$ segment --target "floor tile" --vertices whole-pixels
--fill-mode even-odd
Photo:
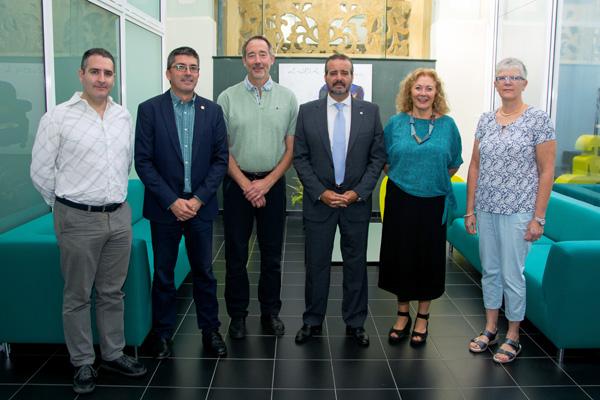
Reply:
[[[514,378],[518,385],[525,386],[560,385],[566,386],[575,384],[564,372],[558,365],[548,358],[525,358],[519,357],[516,361],[509,364],[504,365],[509,374]]]
[[[486,358],[490,359],[490,363],[493,355],[489,349],[482,353],[471,353],[468,349],[470,338],[468,339],[462,336],[438,336],[430,338],[430,339],[439,352],[441,357],[445,359],[465,359],[465,362],[469,362],[470,359],[476,358]]]
[[[457,316],[455,315],[460,315],[460,311],[458,309],[451,300],[445,300],[437,299],[432,302],[430,308],[430,313],[431,317],[443,315],[452,315]]]
[[[238,360],[220,359],[217,367],[212,386],[218,388],[272,388],[273,366],[274,360]]]
[[[283,303],[289,299],[297,299],[304,300],[304,290],[305,288],[303,282],[302,284],[290,285],[282,285],[281,296]]]
[[[95,391],[88,395],[78,397],[78,400],[139,400],[146,389],[143,387],[131,387],[121,386],[117,387],[101,386],[97,385]]]
[[[600,400],[600,386],[586,386],[581,388],[591,397],[591,398]]]
[[[3,399],[9,399],[15,392],[21,388],[21,384],[14,384],[10,385],[6,384],[0,384],[0,398]]]
[[[366,399],[371,400],[399,400],[400,398],[397,389],[368,389],[364,390],[356,389],[351,390],[337,390],[337,400],[364,400]]]
[[[269,359],[274,358],[275,350],[275,344],[276,338],[273,336],[248,336],[240,340],[232,339],[229,337],[226,338],[226,343],[228,351],[227,358],[261,359]]]
[[[293,337],[287,336],[277,341],[277,359],[331,359],[329,348],[328,338],[321,336],[312,338],[311,340],[306,343],[300,345],[295,343]]]
[[[479,357],[467,357],[468,365],[464,359],[448,360],[443,361],[446,365],[460,386],[465,387],[504,387],[517,386],[513,380],[505,370],[490,359]]]
[[[337,360],[333,362],[335,383],[338,389],[363,388],[393,388],[395,387],[389,367],[386,361],[351,361]]]
[[[66,385],[26,385],[14,395],[11,400],[40,400],[75,399],[78,395],[73,391],[71,384]],[[86,398],[103,398],[101,397],[96,397],[95,392],[93,397],[86,396]],[[133,397],[123,397],[125,400]],[[139,399],[141,392],[139,392],[137,398]],[[0,398],[7,399],[10,397],[0,397]]]
[[[367,347],[360,347],[353,338],[349,336],[329,337],[332,357],[334,359],[385,359],[385,354],[379,341],[377,336],[370,335],[370,345]]]
[[[171,358],[162,360],[157,370],[150,383],[151,386],[188,387],[208,387],[211,381],[217,360],[209,359],[176,359]]]
[[[230,400],[234,399],[255,400],[271,400],[271,390],[260,390],[248,388],[238,389],[233,389],[211,388],[208,394],[207,400]]]
[[[485,310],[482,299],[453,299],[452,301],[463,315],[472,315],[485,316]]]
[[[472,284],[465,285],[450,285],[446,287],[446,293],[449,297],[453,299],[466,298],[482,298],[482,292],[480,287],[476,285]]]
[[[411,346],[408,337],[404,339],[399,343],[390,344],[387,335],[380,337],[382,341],[384,351],[388,359],[392,360],[395,359],[441,359],[441,355],[437,348],[433,343],[431,338],[428,339],[427,343],[421,346]]]
[[[325,361],[309,360],[277,360],[275,366],[275,374],[273,388],[302,389],[333,389],[334,387],[331,362],[329,360]]]
[[[275,389],[273,392],[273,400],[308,400],[306,399],[315,400],[336,400],[335,390],[297,390]]]
[[[580,385],[596,385],[600,383],[600,362],[596,359],[588,359],[566,358],[562,366],[565,372],[570,375],[575,382]]]
[[[446,285],[461,284],[479,284],[479,282],[474,282],[472,278],[467,274],[463,272],[447,272],[445,281]]]
[[[16,355],[8,359],[3,356],[0,356],[0,383],[23,383],[32,377],[32,375],[50,358],[47,356],[16,356]]]
[[[400,395],[402,396],[402,400],[462,400],[463,398],[460,391],[456,389],[400,389]]]
[[[458,384],[445,364],[440,360],[390,360],[390,366],[393,372],[396,382],[398,389],[415,388],[457,388]]]
[[[519,388],[515,387],[509,388],[463,388],[462,390],[465,400],[479,400],[483,399],[488,400],[527,400],[527,398],[523,392]]]
[[[523,389],[530,400],[589,400],[588,395],[583,390],[576,386],[564,387],[553,387],[546,386],[542,387],[524,387]]]
[[[169,387],[165,388],[149,387],[141,400],[196,400],[205,399],[208,389],[192,388],[183,388]]]
[[[305,283],[305,273],[303,272],[291,272],[285,271],[282,275],[282,285],[304,285]]]
[[[64,384],[68,385],[72,384],[73,379],[73,375],[75,371],[74,367],[71,364],[68,356],[52,356],[31,380],[30,382],[36,384]],[[97,364],[94,368],[98,369]]]
[[[473,336],[476,332],[469,324],[465,318],[461,316],[436,316],[429,319],[429,334],[432,336],[459,336],[469,338]]]

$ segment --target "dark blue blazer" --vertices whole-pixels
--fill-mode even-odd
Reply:
[[[184,167],[171,96],[169,91],[139,104],[137,116],[135,144],[135,166],[137,173],[145,187],[143,216],[151,221],[160,222],[173,222],[177,219],[168,208],[175,200],[183,195],[184,183]],[[192,147],[192,160],[191,181],[192,193],[204,203],[196,217],[208,221],[213,220],[218,210],[216,192],[224,177],[228,164],[228,150],[225,124],[221,107],[215,103],[196,95],[195,108],[194,132]]]

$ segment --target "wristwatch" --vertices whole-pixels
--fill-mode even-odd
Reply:
[[[545,218],[541,218],[541,217],[534,216],[534,220],[539,223],[539,225],[543,227],[544,226],[546,222]]]

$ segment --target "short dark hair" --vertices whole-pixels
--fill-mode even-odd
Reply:
[[[332,61],[333,60],[345,60],[350,62],[351,66],[351,68],[350,73],[353,74],[353,63],[351,59],[351,58],[344,54],[339,53],[335,53],[327,58],[325,64],[325,74],[329,73],[328,72],[328,62]]]
[[[113,64],[113,73],[116,67],[114,58],[112,54],[107,50],[102,48],[91,48],[84,52],[83,56],[82,57],[80,67],[84,72],[87,65],[87,61],[90,56],[94,55],[98,55],[111,60]]]
[[[275,56],[274,55],[273,49],[271,44],[267,38],[261,35],[255,35],[246,40],[243,45],[242,50],[242,55],[244,59],[246,56],[246,50],[249,43],[253,40],[260,40],[264,41],[267,45],[268,47],[269,53],[271,56]]]
[[[171,68],[175,61],[175,57],[179,55],[185,55],[193,57],[197,60],[198,66],[199,64],[199,58],[198,54],[193,48],[185,46],[182,46],[172,50],[168,56],[167,61],[167,69]]]

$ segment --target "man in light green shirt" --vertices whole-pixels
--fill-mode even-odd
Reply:
[[[298,107],[296,98],[290,90],[272,81],[269,71],[275,59],[271,44],[264,36],[254,36],[243,45],[243,63],[248,73],[243,81],[226,89],[218,98],[217,102],[223,109],[228,134],[229,154],[228,172],[223,184],[226,272],[225,298],[228,313],[232,319],[228,334],[235,339],[245,338],[246,332],[245,320],[249,302],[249,284],[246,266],[248,259],[248,243],[256,220],[257,236],[261,257],[261,270],[258,288],[262,326],[267,332],[280,336],[286,331],[284,325],[278,316],[281,308],[281,257],[285,220],[285,173],[291,164],[293,155],[293,143]]]

